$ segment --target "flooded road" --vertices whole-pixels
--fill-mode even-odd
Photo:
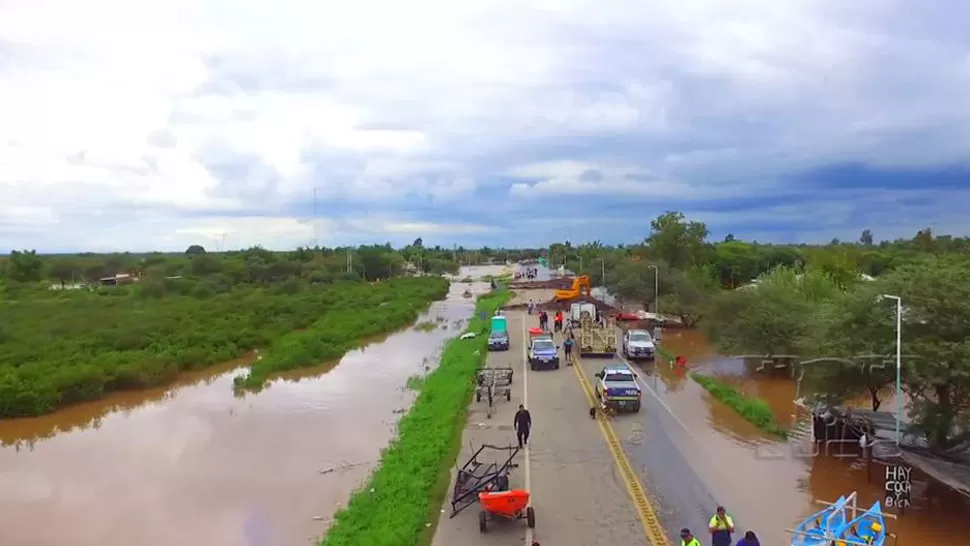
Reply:
[[[861,459],[833,457],[820,452],[810,440],[810,430],[800,426],[804,417],[794,403],[796,392],[795,382],[784,372],[773,374],[757,372],[740,361],[714,356],[699,331],[671,331],[664,339],[664,346],[674,353],[686,356],[691,367],[736,383],[748,394],[759,396],[768,402],[780,422],[797,430],[788,443],[767,437],[678,371],[658,365],[654,389],[677,418],[664,418],[657,425],[685,457],[692,471],[700,478],[706,491],[691,493],[690,499],[703,498],[705,492],[732,511],[740,529],[753,528],[765,544],[788,544],[783,528],[795,526],[803,517],[819,509],[812,499],[832,500],[853,490],[858,491],[860,506],[884,498],[884,467],[874,462],[869,468]],[[914,473],[913,505],[898,520],[888,522],[889,530],[898,534],[900,543],[933,546],[970,542],[970,526],[966,526],[970,510],[966,499],[941,487],[932,486]],[[688,479],[682,484],[660,484],[662,489],[701,488]],[[668,472],[663,463],[655,463],[654,474]],[[652,457],[663,457],[656,447]],[[690,475],[682,467],[677,475]]]
[[[237,396],[232,389],[233,378],[246,366],[243,360],[184,377],[168,388],[109,396],[99,402],[77,406],[39,418],[0,421],[0,543],[4,546],[168,546],[179,544],[214,546],[288,546],[310,543],[325,530],[328,518],[366,477],[394,432],[394,423],[414,397],[405,387],[408,378],[436,366],[443,342],[459,333],[474,309],[474,299],[461,297],[467,287],[481,293],[489,288],[484,284],[455,283],[447,301],[434,303],[417,326],[372,343],[332,364],[287,375],[259,393]],[[431,320],[437,327],[421,326]]]

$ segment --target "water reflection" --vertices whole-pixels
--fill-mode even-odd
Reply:
[[[280,546],[304,543],[323,532],[331,513],[368,474],[384,445],[392,438],[396,420],[415,395],[404,387],[409,377],[425,373],[437,362],[441,347],[473,310],[474,301],[460,297],[467,285],[455,284],[448,301],[435,303],[422,319],[448,325],[427,331],[412,328],[350,353],[338,362],[284,374],[262,392],[235,397],[232,381],[248,362],[232,362],[196,375],[186,375],[169,388],[117,394],[95,403],[72,407],[43,417],[0,422],[0,435],[6,447],[0,449],[0,531],[2,546],[82,546],[200,544],[211,546]],[[476,294],[488,290],[487,284],[471,285]]]

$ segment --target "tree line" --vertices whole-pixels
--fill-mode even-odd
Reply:
[[[412,244],[400,249],[393,249],[390,244],[335,248],[300,248],[285,252],[274,252],[258,247],[235,251],[212,253],[200,245],[192,245],[183,253],[137,253],[42,255],[33,250],[15,250],[5,257],[0,257],[0,281],[4,286],[25,289],[25,285],[47,283],[66,288],[84,284],[97,285],[104,279],[120,275],[129,275],[140,280],[158,282],[180,278],[205,278],[212,289],[242,284],[265,284],[297,280],[318,283],[353,280],[371,281],[416,273],[435,274],[456,273],[467,251],[437,247],[426,248],[419,237]]]

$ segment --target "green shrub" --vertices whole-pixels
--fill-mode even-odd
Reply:
[[[131,287],[113,287],[94,290],[51,291],[47,289],[20,293],[20,299],[0,299],[0,418],[31,416],[47,413],[62,405],[96,399],[111,391],[145,388],[169,383],[180,371],[202,368],[240,356],[318,320],[327,320],[330,311],[354,309],[358,314],[350,316],[355,326],[363,325],[364,310],[384,305],[393,320],[402,320],[421,299],[424,305],[447,291],[447,282],[437,277],[398,278],[372,285],[360,282],[325,285],[282,283],[278,286],[240,285],[220,294],[188,279],[150,281]],[[376,320],[382,329],[394,323]],[[350,330],[341,325],[343,336]],[[184,295],[197,292],[200,298]]]
[[[367,299],[349,298],[340,300],[326,310],[321,317],[305,330],[292,332],[284,335],[271,345],[262,358],[254,362],[247,374],[238,376],[234,380],[235,386],[259,390],[273,374],[285,371],[314,365],[340,357],[363,342],[369,337],[394,331],[416,320],[421,312],[434,300],[441,299],[447,295],[449,284],[445,279],[438,277],[415,277],[395,279],[376,285],[381,288],[372,288]]]
[[[399,435],[383,452],[379,465],[366,484],[353,494],[346,508],[336,514],[333,524],[321,544],[325,546],[413,546],[421,542],[429,542],[435,526],[427,527],[427,523],[436,519],[448,487],[451,466],[457,454],[472,393],[474,375],[486,358],[489,322],[478,317],[482,312],[489,316],[510,298],[511,294],[503,289],[480,298],[476,305],[476,317],[471,320],[466,331],[475,332],[477,337],[467,340],[453,339],[446,344],[439,366],[422,381],[411,386],[419,387],[419,394],[410,410],[398,424]]]
[[[716,398],[733,409],[746,420],[768,433],[783,438],[787,437],[788,431],[777,422],[774,413],[768,403],[760,398],[747,396],[731,385],[720,381],[714,378],[696,373],[690,373],[691,378],[704,388]]]

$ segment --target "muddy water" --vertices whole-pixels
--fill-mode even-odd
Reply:
[[[739,526],[755,528],[764,543],[788,544],[783,528],[793,526],[803,517],[819,509],[812,499],[832,500],[854,490],[859,492],[860,505],[868,505],[883,497],[883,468],[876,463],[869,466],[857,459],[832,457],[813,453],[811,441],[796,438],[785,444],[767,437],[728,408],[713,399],[681,372],[658,366],[663,398],[688,430],[688,441],[682,443],[690,461],[717,498],[735,512]],[[797,427],[803,417],[793,402],[797,392],[794,381],[786,375],[757,373],[740,361],[714,356],[699,332],[670,332],[663,341],[667,349],[686,356],[692,368],[714,373],[737,384],[746,392],[766,399],[781,423]],[[888,523],[890,531],[897,533],[901,544],[939,545],[970,542],[970,527],[965,523],[970,515],[970,506],[964,498],[916,476],[914,471],[914,507],[907,510],[899,519]]]
[[[440,326],[430,331],[412,328],[350,353],[338,362],[286,376],[259,393],[240,397],[233,394],[232,378],[244,369],[245,361],[230,363],[201,374],[187,375],[170,388],[118,395],[39,418],[0,421],[0,543],[4,546],[106,546],[194,544],[210,546],[289,546],[309,543],[326,529],[326,520],[372,469],[381,449],[392,437],[394,423],[414,395],[403,387],[410,376],[423,373],[435,364],[443,341],[457,334],[473,308],[473,300],[460,296],[469,285],[455,284],[448,301],[435,303],[421,321],[434,320]],[[477,283],[475,293],[488,288]]]

